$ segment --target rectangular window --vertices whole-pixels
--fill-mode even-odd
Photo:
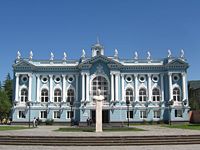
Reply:
[[[161,112],[160,110],[155,110],[154,113],[154,118],[160,118]]]
[[[54,119],[60,119],[60,111],[54,111],[54,115],[53,113]]]
[[[19,112],[18,116],[19,114],[19,118],[26,118],[26,116],[25,111],[19,111]]]
[[[47,111],[41,111],[40,114],[40,118],[47,118]]]
[[[140,118],[143,119],[147,118],[147,112],[145,111],[140,111]]]
[[[127,118],[130,117],[128,118],[133,119],[133,111],[129,111],[128,113],[127,111]]]
[[[175,112],[175,117],[183,117],[183,113],[181,109],[176,109]]]
[[[74,112],[72,111],[67,111],[67,119],[75,118],[74,117]]]

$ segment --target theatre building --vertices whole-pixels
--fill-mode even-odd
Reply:
[[[60,60],[54,58],[54,54],[51,52],[49,60],[40,60],[34,59],[32,51],[28,58],[23,58],[19,51],[13,67],[14,75],[14,92],[12,114],[12,119],[15,123],[32,121],[34,117],[38,117],[43,121],[51,119],[58,123],[70,123],[71,119],[81,123],[85,123],[89,117],[95,123],[95,101],[93,98],[97,93],[97,89],[101,89],[101,93],[104,97],[102,114],[103,123],[124,123],[128,120],[131,122],[156,121],[166,121],[183,122],[188,121],[188,112],[189,108],[187,90],[187,72],[188,64],[184,56],[184,51],[181,49],[181,55],[177,57],[172,56],[171,51],[168,49],[168,55],[164,58],[156,60],[151,58],[151,53],[147,51],[146,58],[141,59],[136,51],[132,59],[123,59],[118,56],[118,50],[115,49],[113,57],[104,56],[104,47],[98,42],[91,47],[91,54],[86,55],[83,49],[80,59],[76,60],[67,59],[66,52]]]

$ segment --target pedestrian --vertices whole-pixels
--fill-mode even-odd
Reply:
[[[36,118],[34,116],[33,123],[33,127],[36,127]]]

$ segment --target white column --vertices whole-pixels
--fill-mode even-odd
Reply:
[[[66,91],[67,93],[66,88],[66,75],[62,75],[63,80],[62,89],[62,97],[63,95],[62,100],[64,102],[66,102]]]
[[[172,87],[172,73],[168,73],[169,79],[169,100],[170,100],[174,99],[172,98],[173,96],[172,97],[173,92]]]
[[[138,74],[134,74],[135,80],[134,78],[135,82],[135,101],[138,101],[138,96],[139,98],[138,93],[139,89],[138,88]]]
[[[16,73],[15,75],[16,77],[15,90],[15,100],[17,103],[19,96],[19,74]]]
[[[114,100],[118,101],[119,99],[119,74],[118,72],[115,76],[115,83],[116,87],[115,94],[116,94],[115,98],[117,98]]]
[[[161,80],[161,96],[163,102],[164,100],[164,84],[163,80],[164,74],[160,74]]]
[[[151,83],[151,74],[148,74],[148,96],[149,96],[148,100],[151,101],[152,99],[151,94],[152,96]]]
[[[186,78],[186,73],[182,73],[182,80],[183,94],[183,100],[187,99],[186,92],[187,92],[186,89],[186,81],[187,83]]]
[[[109,74],[111,75],[111,101],[114,101],[114,77],[113,73]]]
[[[78,101],[78,81],[79,75],[76,75],[76,92],[75,90],[76,94],[76,101]]]
[[[32,101],[32,96],[31,98],[32,94],[32,74],[28,74],[29,78],[29,83],[28,92],[29,90],[28,95],[28,101]]]
[[[36,75],[37,79],[37,97],[36,101],[39,102],[40,100],[40,75]]]
[[[80,101],[85,101],[85,73],[81,73],[82,77],[82,100]]]
[[[125,98],[124,100],[125,96],[124,91],[125,91],[124,82],[124,74],[121,74],[122,84],[122,89],[121,87],[122,93],[122,101],[125,101]]]
[[[49,75],[50,79],[50,88],[49,95],[50,97],[49,102],[53,102],[53,75]]]
[[[86,73],[86,101],[89,101],[89,73]]]

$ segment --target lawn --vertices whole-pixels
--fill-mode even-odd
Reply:
[[[200,130],[200,124],[177,124],[173,125],[169,126],[171,125],[164,125],[164,127],[174,128],[185,129],[198,130]]]
[[[28,129],[28,127],[22,126],[1,126],[0,124],[0,131],[13,130],[19,130],[24,129]]]
[[[60,128],[57,130],[55,131],[68,132],[95,132],[95,128],[93,127],[70,127],[66,128]],[[131,127],[130,128],[126,127],[106,127],[108,128],[103,128],[103,131],[106,132],[122,132],[137,131],[145,131],[145,130],[137,128]]]

